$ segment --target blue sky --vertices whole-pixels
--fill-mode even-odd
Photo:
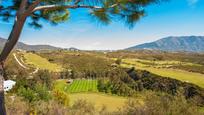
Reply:
[[[170,0],[169,2],[165,2],[158,5],[152,5],[146,8],[147,15],[140,20],[131,30],[123,24],[118,22],[114,22],[107,26],[101,25],[90,19],[85,11],[77,10],[71,11],[71,18],[67,22],[54,26],[47,23],[43,22],[43,29],[35,29],[31,28],[26,24],[19,40],[28,44],[47,44],[65,48],[72,47],[89,50],[95,49],[99,50],[112,49],[121,49],[125,48],[139,44],[153,41],[164,37],[171,36],[188,36],[193,35],[204,36],[204,0]],[[0,37],[7,38],[11,30],[12,22],[4,22],[0,21]]]

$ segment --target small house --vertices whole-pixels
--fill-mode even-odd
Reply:
[[[4,81],[4,91],[8,91],[12,89],[16,83],[16,82],[11,80],[8,80]]]
[[[72,79],[68,79],[66,82],[66,83],[70,84],[74,81]]]

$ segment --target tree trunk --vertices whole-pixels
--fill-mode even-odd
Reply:
[[[0,64],[0,115],[6,115],[6,112],[4,98],[4,84],[3,86],[4,80],[4,76],[3,78],[4,74],[3,64]]]
[[[5,78],[4,69],[4,63],[12,50],[15,46],[18,41],[23,28],[24,24],[26,20],[26,16],[17,16],[15,21],[14,24],[14,25],[7,41],[0,55],[0,115],[6,115],[5,103],[4,98],[4,76]]]
[[[26,18],[27,17],[21,16],[23,17],[16,18],[16,22],[15,20],[14,25],[7,41],[1,53],[0,58],[0,62],[5,62],[5,61],[12,50],[18,41],[19,38],[23,28]]]

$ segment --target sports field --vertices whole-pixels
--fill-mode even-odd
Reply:
[[[69,84],[66,83],[66,80],[57,80],[55,83],[55,89],[57,89],[69,93],[70,99],[70,103],[71,105],[75,102],[79,100],[85,100],[90,103],[94,104],[95,108],[96,106],[97,110],[99,110],[104,106],[106,107],[107,111],[115,111],[124,106],[124,105],[127,100],[127,98],[118,96],[109,95],[102,93],[98,92],[97,87],[97,80],[74,80],[73,83]]]
[[[66,83],[66,80],[59,80],[55,82],[55,88],[58,89],[62,90],[69,93],[85,92],[98,92],[97,85],[97,80],[93,80],[89,79],[91,80],[87,79],[89,80],[75,80],[71,83],[70,84]]]

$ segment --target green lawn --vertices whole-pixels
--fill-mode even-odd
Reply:
[[[151,72],[152,73],[165,77],[167,77],[183,81],[195,84],[199,86],[204,88],[204,74],[197,73],[185,71],[183,70],[174,69],[162,68],[156,68],[153,66],[146,65],[142,63],[138,62],[138,60],[132,59],[123,59],[123,64],[121,64],[121,66],[126,67],[130,67],[135,66],[136,69],[146,70]]]
[[[66,80],[57,80],[54,85],[55,89],[57,89],[71,94],[69,94],[70,98],[70,103],[71,105],[78,100],[83,99],[81,100],[85,100],[90,103],[94,104],[95,108],[96,106],[97,110],[99,110],[104,106],[106,106],[107,110],[110,111],[115,111],[119,108],[123,107],[128,99],[124,97],[109,95],[102,93],[98,92],[97,87],[97,80],[74,80],[73,83],[69,84],[66,83]]]
[[[86,101],[95,105],[95,108],[97,108],[97,110],[100,110],[104,105],[108,111],[115,111],[119,109],[117,108],[122,108],[125,104],[125,103],[128,99],[128,98],[116,96],[103,94],[101,93],[73,93],[71,94],[70,95],[70,102],[71,100],[70,104],[72,105],[75,101],[82,99],[82,100],[86,100]]]
[[[47,59],[43,58],[40,56],[36,54],[32,53],[25,53],[23,54],[25,61],[26,64],[34,66],[35,68],[44,69],[51,71],[58,72],[62,70],[63,69],[60,65],[52,63],[50,63]]]
[[[72,93],[83,92],[98,92],[97,85],[97,80],[74,80],[73,83],[69,84],[67,84],[65,80],[57,80],[55,83],[55,88],[58,89],[62,90],[66,92]]]

